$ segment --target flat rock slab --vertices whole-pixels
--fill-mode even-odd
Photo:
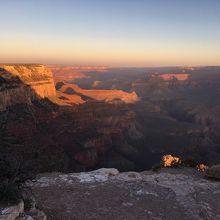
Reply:
[[[87,173],[59,174],[60,173],[42,175],[31,185],[37,201],[37,205],[47,214],[48,219],[92,219],[119,220],[126,219],[173,220],[187,220],[210,219],[216,220],[220,219],[220,182],[207,180],[203,178],[195,171],[184,169],[169,169],[163,170],[157,173],[147,172],[138,173],[134,172],[119,173],[114,169],[103,169]]]

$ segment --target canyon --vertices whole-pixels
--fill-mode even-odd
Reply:
[[[122,156],[113,149],[113,145],[123,146],[128,144],[124,137],[131,129],[136,130],[133,122],[135,121],[134,114],[125,104],[109,103],[115,99],[121,99],[123,103],[129,102],[130,97],[136,101],[137,95],[127,93],[120,90],[113,90],[85,91],[74,85],[68,85],[76,90],[77,95],[71,94],[71,98],[75,102],[68,102],[60,97],[62,92],[62,97],[69,95],[65,93],[65,86],[60,90],[55,91],[54,79],[49,68],[42,65],[21,65],[1,65],[1,112],[0,116],[1,128],[1,136],[12,137],[18,140],[22,140],[22,146],[14,149],[17,154],[25,149],[25,154],[21,156],[29,157],[37,163],[37,168],[39,171],[68,170],[84,170],[93,169],[97,166],[105,165],[110,166],[112,156],[121,169],[126,169],[127,164],[131,167],[135,166],[133,163]],[[89,102],[83,101],[84,97],[89,97],[93,97],[93,100]],[[78,97],[78,104],[85,103],[77,108],[75,97]],[[108,155],[109,159],[103,160],[104,155]]]
[[[45,66],[36,64],[2,65],[0,70],[1,88],[0,92],[1,104],[0,120],[2,129],[0,134],[5,137],[13,137],[22,142],[22,147],[14,147],[17,152],[25,151],[24,157],[35,161],[40,172],[57,170],[66,172],[91,170],[102,167],[114,167],[122,171],[134,170],[139,171],[150,168],[159,161],[163,155],[170,154],[187,158],[192,157],[199,163],[215,164],[219,162],[219,109],[220,104],[218,99],[219,89],[219,67],[173,68],[133,68],[79,67],[52,65]]]
[[[0,0],[0,20],[1,24],[0,41],[0,220],[220,220],[220,24],[220,0],[169,1],[131,0],[68,0],[64,1],[50,0]]]
[[[28,190],[24,197],[30,203],[28,208],[27,202],[21,202],[16,206],[0,206],[0,218],[17,220],[32,219],[69,219],[73,217],[79,219],[135,219],[177,219],[219,219],[219,165],[211,166],[220,163],[220,88],[220,67],[133,68],[75,67],[68,66],[29,64],[1,64],[0,72],[0,162],[6,160],[6,167],[2,166],[0,171],[2,175],[7,172],[6,180],[10,172],[33,181],[27,181]]]

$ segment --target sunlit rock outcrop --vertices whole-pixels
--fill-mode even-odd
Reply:
[[[133,92],[129,93],[121,90],[100,90],[92,89],[94,90],[84,89],[80,88],[78,85],[74,84],[68,84],[64,83],[60,90],[61,92],[66,93],[68,94],[68,90],[71,90],[73,94],[74,93],[79,94],[77,95],[82,95],[87,97],[98,101],[113,102],[116,100],[123,101],[121,102],[128,103],[133,103],[138,101],[139,99],[139,98],[136,93],[137,92]]]
[[[179,81],[184,81],[188,79],[189,78],[189,74],[182,73],[180,74],[168,73],[166,74],[160,74],[159,77],[166,81],[169,81],[175,79]]]
[[[5,65],[3,63],[0,67],[0,110],[5,110],[9,106],[20,103],[28,103],[32,100],[38,98],[51,98],[56,96],[56,92],[55,90],[54,83],[51,71],[43,65],[32,64],[30,65],[18,64],[12,65],[14,64],[9,64]]]

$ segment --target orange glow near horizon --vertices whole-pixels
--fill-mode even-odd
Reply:
[[[1,63],[29,63],[58,64],[93,65],[116,66],[134,66],[138,67],[151,66],[178,66],[189,65],[193,66],[200,65],[220,65],[220,52],[213,52],[213,48],[205,48],[206,52],[204,54],[204,46],[202,49],[198,44],[186,46],[183,42],[175,42],[168,44],[151,39],[148,43],[141,41],[113,39],[109,40],[105,39],[76,39],[57,38],[53,39],[49,37],[40,38],[33,36],[11,35],[13,36],[5,38],[1,37],[0,46],[0,57]]]
[[[13,0],[9,1],[2,1],[0,5],[1,12],[0,15],[1,32],[0,37],[0,63],[34,63],[51,64],[84,65],[119,67],[182,66],[195,66],[220,65],[220,43],[219,45],[220,33],[219,25],[220,15],[219,11],[220,5],[220,0],[204,1],[199,0],[189,1],[178,1],[174,0],[166,1],[161,0],[157,1],[139,0],[135,1],[115,0],[108,1],[94,0],[76,1],[40,0],[36,1],[24,0]]]

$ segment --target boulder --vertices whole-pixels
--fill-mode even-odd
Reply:
[[[114,176],[119,174],[119,171],[117,169],[113,168],[101,168],[92,172],[97,173],[110,176]]]
[[[220,181],[220,164],[212,166],[211,167],[207,169],[206,174],[207,177],[212,178],[219,179]]]

